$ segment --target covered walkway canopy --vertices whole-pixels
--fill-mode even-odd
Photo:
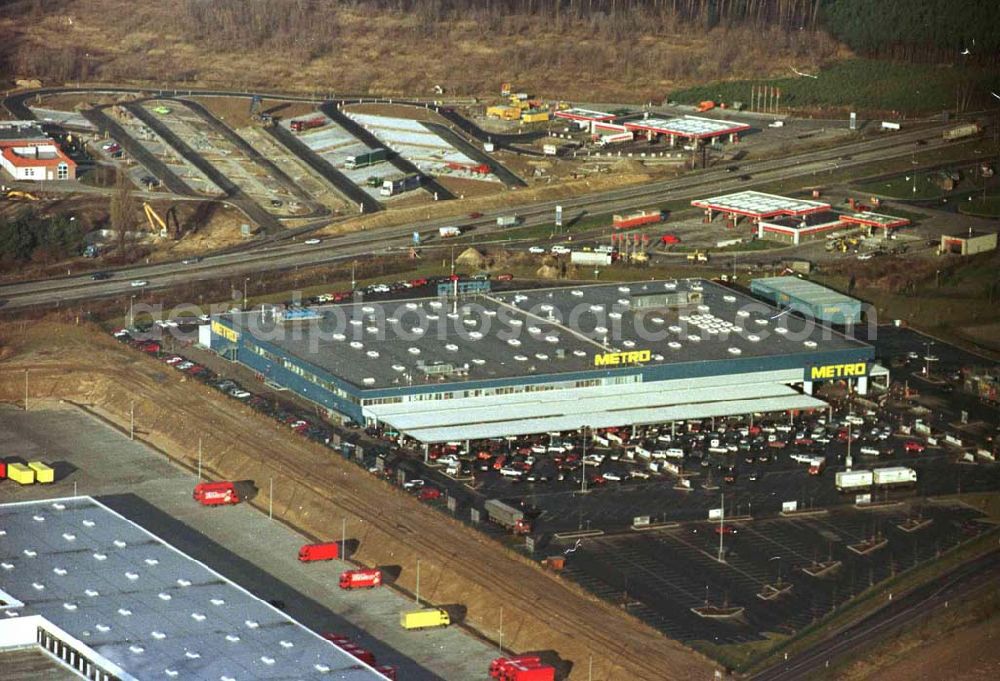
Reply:
[[[412,438],[425,443],[448,442],[577,430],[584,427],[598,428],[662,423],[674,421],[781,411],[826,408],[826,403],[780,383],[750,383],[715,386],[682,388],[660,382],[654,383],[577,388],[499,396],[365,406],[368,416]]]

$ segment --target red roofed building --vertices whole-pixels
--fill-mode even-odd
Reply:
[[[0,166],[16,180],[34,180],[38,181],[57,180],[72,180],[76,178],[76,163],[66,154],[61,149],[56,142],[50,139],[28,134],[21,139],[5,135],[0,138]]]

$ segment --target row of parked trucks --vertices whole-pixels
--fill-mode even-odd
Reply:
[[[26,464],[17,462],[8,463],[0,460],[0,480],[9,479],[21,485],[42,484],[49,484],[54,482],[54,469],[41,461],[33,461]]]
[[[489,668],[490,677],[502,681],[555,681],[555,671],[553,667],[543,664],[537,655],[494,659]],[[243,500],[235,483],[231,481],[200,482],[194,487],[193,498],[201,504],[207,506],[235,505]],[[495,499],[486,501],[486,509],[489,519],[518,535],[529,534],[532,529],[531,522],[522,511]],[[406,631],[450,626],[451,622],[448,611],[441,608],[424,608],[400,613],[400,624]],[[384,584],[382,571],[377,568],[360,568],[343,571],[339,576],[338,587],[344,590],[371,589]],[[377,666],[374,655],[341,635],[326,633],[323,637],[390,678],[397,679],[395,668],[388,666]],[[337,542],[322,542],[303,545],[298,551],[298,560],[304,563],[335,560],[341,557],[341,545]]]
[[[912,468],[900,466],[870,469],[865,469],[838,471],[835,476],[835,482],[837,490],[843,492],[864,490],[874,487],[878,488],[902,486],[917,483],[917,472]]]

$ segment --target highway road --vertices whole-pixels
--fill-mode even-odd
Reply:
[[[752,188],[756,185],[777,181],[813,177],[818,184],[831,171],[913,154],[917,140],[927,140],[920,150],[929,151],[944,145],[939,132],[946,126],[936,125],[846,144],[837,147],[803,152],[783,158],[741,163],[738,173],[715,169],[696,172],[681,177],[584,195],[579,197],[509,206],[502,211],[464,222],[478,233],[496,232],[496,215],[517,213],[525,226],[552,223],[555,205],[562,205],[566,221],[582,215],[603,215],[644,205],[709,196]],[[409,245],[412,232],[435,233],[438,227],[455,224],[455,217],[402,225],[326,239],[321,244],[312,246],[296,243],[267,241],[257,248],[246,248],[206,258],[201,262],[186,266],[170,263],[131,267],[116,271],[112,279],[97,282],[84,275],[0,286],[0,309],[14,309],[39,305],[48,306],[73,301],[137,293],[129,283],[134,280],[149,281],[148,288],[157,289],[195,281],[329,263]],[[4,103],[13,111],[17,110],[17,99],[8,98]]]
[[[794,681],[815,677],[838,660],[876,644],[877,640],[910,623],[918,616],[926,616],[932,611],[973,592],[1000,589],[1000,551],[994,550],[986,555],[967,563],[904,595],[900,596],[868,618],[836,633],[807,651],[751,677],[752,681]]]

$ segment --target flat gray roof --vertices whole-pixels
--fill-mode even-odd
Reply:
[[[281,323],[275,316],[260,311],[222,315],[222,319],[237,329],[363,389],[386,388],[555,375],[596,370],[595,356],[611,352],[651,350],[646,366],[791,356],[801,356],[804,367],[815,353],[834,350],[871,349],[868,345],[822,327],[810,327],[802,320],[779,315],[776,307],[710,281],[694,279],[559,287],[488,294],[454,302],[435,298],[342,304],[313,308],[320,320]],[[658,293],[700,293],[700,305],[634,311],[633,296]],[[460,370],[456,373],[429,376],[421,367],[446,364]]]
[[[751,286],[756,290],[765,289],[777,293],[785,294],[808,304],[820,306],[848,303],[853,304],[861,304],[858,300],[811,281],[792,276],[782,276],[757,279],[752,280]]]
[[[135,678],[229,679],[328,678],[349,681],[372,681],[387,678],[255,596],[90,497],[0,504],[0,589],[24,604],[13,611],[21,615],[41,615]]]

